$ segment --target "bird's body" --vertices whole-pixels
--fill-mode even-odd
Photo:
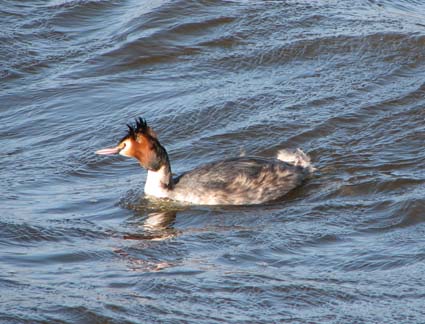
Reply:
[[[139,119],[135,127],[129,126],[130,131],[117,147],[98,151],[97,154],[120,154],[126,156],[135,157],[148,172],[145,188],[145,194],[151,197],[169,199],[185,203],[201,205],[238,205],[259,204],[280,198],[299,185],[314,169],[310,163],[310,158],[300,150],[293,152],[283,150],[278,152],[277,158],[268,159],[257,157],[239,157],[206,164],[184,173],[173,179],[171,172],[171,167],[166,150],[159,142],[157,136],[146,124],[145,120]]]
[[[306,175],[302,168],[290,165],[277,159],[264,159],[252,157],[240,157],[216,162],[201,166],[192,171],[183,174],[175,180],[175,186],[170,198],[172,199],[198,204],[219,205],[234,205],[257,204],[278,199],[300,184]]]

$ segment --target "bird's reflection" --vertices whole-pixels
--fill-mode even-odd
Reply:
[[[138,229],[137,233],[128,233],[124,235],[124,239],[131,240],[163,240],[177,236],[180,233],[173,226],[176,217],[177,211],[156,211],[154,212],[149,212],[146,218],[142,219],[138,214],[137,219],[133,218],[133,226],[136,226]]]
[[[157,231],[166,230],[172,228],[172,224],[173,225],[176,218],[176,211],[160,211],[156,212],[152,212],[148,213],[148,216],[145,220],[142,226],[143,226],[144,230],[151,231]]]
[[[123,233],[121,237],[125,240],[135,241],[129,245],[114,249],[114,252],[127,261],[129,271],[140,271],[144,272],[159,271],[174,266],[174,263],[166,260],[159,260],[156,256],[155,258],[145,255],[144,251],[154,248],[158,245],[153,241],[163,241],[175,237],[179,235],[179,231],[173,227],[174,222],[176,218],[177,211],[151,211],[146,214],[146,211],[142,213],[137,212],[127,221],[132,229],[131,232]]]

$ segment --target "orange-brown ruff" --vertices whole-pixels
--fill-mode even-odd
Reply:
[[[160,143],[156,134],[147,124],[145,120],[139,118],[134,125],[127,125],[129,129],[127,134],[116,147],[100,150],[95,153],[104,155],[115,154],[120,154],[124,156],[136,158],[144,168],[148,170],[148,174],[145,186],[145,194],[153,197],[170,199],[186,203],[205,205],[234,205],[257,204],[278,199],[302,183],[304,179],[314,171],[308,156],[298,149],[294,152],[283,150],[278,152],[277,158],[267,159],[256,157],[241,157],[223,160],[203,165],[191,171],[186,172],[173,179],[168,155],[165,149]]]

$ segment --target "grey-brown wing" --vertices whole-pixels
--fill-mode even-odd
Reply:
[[[233,185],[241,185],[254,186],[264,182],[270,182],[270,185],[275,185],[280,182],[284,182],[286,177],[292,177],[294,173],[294,167],[278,160],[270,160],[258,158],[250,158],[236,158],[210,163],[197,168],[189,172],[183,174],[175,180],[180,186],[196,188],[200,186],[212,189],[214,188],[221,189]]]

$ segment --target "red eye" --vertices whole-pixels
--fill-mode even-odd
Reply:
[[[126,143],[123,143],[121,148],[119,150],[120,153],[126,146]]]

